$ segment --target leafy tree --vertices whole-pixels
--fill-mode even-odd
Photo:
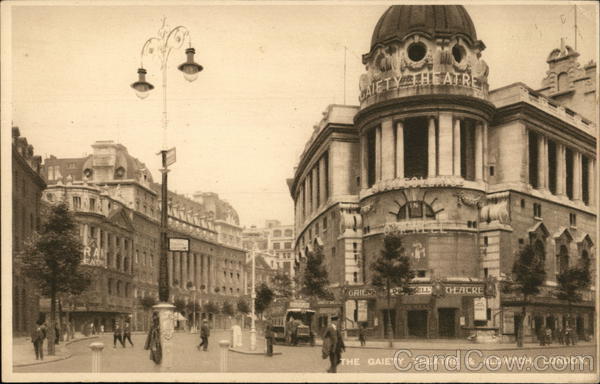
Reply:
[[[572,304],[578,302],[582,301],[582,291],[590,287],[591,282],[590,263],[589,258],[582,258],[579,263],[579,265],[566,269],[557,276],[558,288],[555,290],[554,295],[561,300],[567,301],[568,307],[569,318],[572,318]]]
[[[276,299],[288,299],[292,298],[293,294],[292,284],[292,280],[288,274],[282,271],[278,271],[272,278],[271,283],[274,295]]]
[[[333,300],[334,297],[328,286],[329,286],[328,272],[323,264],[324,259],[323,248],[315,244],[315,250],[312,252],[308,252],[306,256],[306,263],[304,271],[300,293],[314,299],[318,299]]]
[[[48,340],[55,340],[56,303],[58,295],[63,294],[77,295],[85,291],[91,282],[88,273],[81,268],[83,246],[78,235],[77,225],[72,214],[65,203],[60,203],[51,207],[40,229],[26,245],[21,260],[24,273],[36,282],[42,294],[50,298],[50,322],[48,331]],[[55,355],[54,342],[48,342],[48,355]]]
[[[265,283],[261,283],[256,289],[255,307],[255,311],[261,315],[269,306],[272,302],[274,297],[274,293]]]
[[[524,323],[526,315],[526,307],[530,297],[540,292],[540,287],[545,280],[546,276],[544,265],[544,249],[540,242],[533,246],[528,244],[518,251],[513,266],[511,279],[506,282],[503,291],[519,294],[523,296],[523,304],[520,322],[517,332],[517,346],[522,348],[523,344]]]
[[[244,315],[245,315],[251,312],[251,309],[247,301],[242,297],[238,298],[237,307],[238,312]]]
[[[396,235],[386,235],[384,238],[384,245],[378,258],[374,260],[371,266],[373,273],[371,282],[374,286],[385,289],[387,301],[388,314],[386,327],[388,331],[389,346],[392,347],[393,337],[393,332],[390,313],[391,303],[391,287],[397,287],[401,294],[412,294],[413,291],[409,284],[416,274],[411,268],[409,257],[404,254],[401,238]]]
[[[225,301],[222,306],[221,312],[226,315],[229,316],[233,316],[235,312],[233,305],[230,302],[226,301]]]
[[[219,312],[219,307],[212,301],[210,301],[203,306],[203,311],[207,313],[218,314]]]
[[[173,304],[175,306],[175,310],[183,314],[186,310],[187,308],[187,304],[183,299],[179,298],[176,298]]]

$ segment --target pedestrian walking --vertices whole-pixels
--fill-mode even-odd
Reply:
[[[333,316],[330,323],[325,332],[323,338],[323,356],[325,359],[328,355],[330,362],[330,367],[326,372],[333,373],[337,373],[337,367],[341,362],[341,356],[343,351],[345,351],[345,346],[342,335],[339,329],[338,320],[338,316]]]
[[[100,333],[103,334],[104,334],[104,326],[102,323],[100,326]]]
[[[359,328],[359,333],[358,335],[361,347],[362,346],[366,346],[366,328],[365,324],[361,324]]]
[[[162,360],[162,348],[160,338],[160,330],[158,314],[153,312],[152,325],[148,333],[144,348],[146,350],[150,350],[150,359],[156,364],[160,364]]]
[[[115,325],[113,333],[113,348],[116,348],[116,344],[118,340],[124,349],[125,345],[125,344],[123,340],[123,331],[119,322],[116,322]]]
[[[552,330],[551,328],[547,326],[545,330],[545,335],[546,343],[547,345],[551,345],[552,341]]]
[[[59,328],[57,323],[56,322],[54,326],[55,334],[55,344],[59,344],[60,339],[60,335]]]
[[[131,329],[130,324],[129,322],[125,322],[124,328],[123,331],[123,346],[125,346],[125,342],[127,339],[133,348],[134,345],[131,339]]]
[[[272,327],[272,323],[270,319],[269,318],[265,324],[265,329],[264,334],[266,342],[266,355],[270,357],[271,356],[273,356],[273,336],[274,338]]]
[[[545,346],[545,336],[546,336],[544,327],[540,327],[538,330],[537,334],[540,346]]]
[[[208,345],[208,339],[210,335],[210,331],[208,325],[208,321],[204,318],[201,328],[200,336],[201,338],[201,342],[197,347],[198,351],[202,347],[202,351],[207,351]]]
[[[95,326],[93,322],[90,323],[91,334],[94,335],[96,334],[96,330]]]
[[[557,336],[558,342],[560,345],[564,345],[564,331],[562,327],[560,326],[559,326],[556,332]]]
[[[31,337],[32,342],[35,350],[36,360],[43,360],[43,343],[46,336],[46,332],[47,328],[43,321],[38,320],[32,332]]]

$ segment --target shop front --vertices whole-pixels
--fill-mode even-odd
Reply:
[[[384,291],[369,286],[353,287],[348,289],[348,299],[353,300],[362,300],[366,302],[367,317],[367,327],[372,329],[372,334],[376,337],[385,338],[390,326],[396,338],[417,338],[421,339],[444,338],[466,338],[471,335],[476,327],[486,325],[487,308],[486,281],[465,282],[435,281],[412,283],[413,293],[409,295],[400,295],[398,287],[390,289],[391,297],[389,308],[387,302],[387,298]]]

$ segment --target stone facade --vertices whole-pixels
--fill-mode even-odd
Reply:
[[[21,271],[19,258],[26,242],[30,237],[40,227],[41,193],[47,185],[41,176],[41,156],[35,156],[33,146],[29,144],[26,138],[20,136],[19,127],[12,127],[12,229],[13,293],[12,311],[13,317],[13,335],[29,335],[39,314],[39,295],[30,279],[26,278]]]
[[[74,319],[78,316],[98,325],[105,324],[105,330],[110,329],[115,320],[130,320],[134,330],[147,330],[151,313],[142,304],[142,297],[152,297],[158,301],[158,272],[160,249],[161,188],[159,184],[153,182],[152,175],[144,164],[129,154],[124,146],[110,141],[98,141],[92,145],[93,155],[79,159],[59,159],[55,157],[46,158],[44,170],[50,186],[48,190],[65,190],[71,205],[76,203],[73,197],[77,195],[80,208],[73,206],[78,222],[85,228],[97,227],[106,236],[118,228],[110,221],[117,216],[111,213],[118,206],[121,212],[118,217],[128,221],[128,236],[119,234],[128,245],[128,272],[120,271],[120,278],[110,275],[110,268],[99,274],[93,285],[98,294],[96,299],[92,299],[88,292],[77,299],[78,303],[73,309]],[[189,239],[190,252],[167,252],[169,273],[170,301],[182,300],[191,306],[183,311],[191,325],[194,299],[196,303],[196,322],[209,315],[202,312],[202,306],[210,301],[220,306],[226,301],[233,302],[243,294],[244,286],[245,250],[235,245],[237,241],[232,235],[239,226],[237,214],[229,204],[218,199],[217,194],[201,193],[202,200],[168,192],[168,236]],[[90,215],[91,199],[96,209],[101,209],[99,204],[111,205],[101,221],[98,215]],[[93,305],[106,302],[108,298],[108,304],[119,307],[96,310]],[[107,283],[111,279],[115,285],[120,281],[124,288],[119,290]],[[213,323],[218,326],[226,326],[220,315]],[[235,230],[222,234],[218,231],[225,226]],[[100,255],[110,250],[103,250],[101,245]]]
[[[260,253],[265,262],[274,270],[279,270],[291,276],[294,276],[294,257],[293,255],[294,225],[283,225],[277,220],[267,220],[263,228],[257,228],[253,226],[249,228],[244,228],[242,235],[242,242],[244,249],[250,251],[255,247]]]
[[[578,264],[585,256],[595,263],[596,223],[596,154],[597,128],[591,119],[589,102],[595,95],[595,84],[586,71],[596,66],[592,62],[580,70],[576,53],[568,48],[553,51],[548,59],[549,69],[542,91],[536,92],[521,82],[490,91],[487,85],[488,64],[481,58],[485,45],[477,39],[472,21],[462,6],[392,6],[381,18],[374,32],[370,52],[362,56],[367,71],[360,79],[360,107],[330,105],[304,149],[293,178],[288,181],[295,208],[297,270],[301,275],[306,252],[322,247],[336,302],[323,305],[319,318],[329,314],[332,305],[345,315],[345,327],[351,330],[363,322],[376,335],[383,336],[389,314],[396,337],[467,337],[483,329],[493,330],[496,340],[514,338],[515,312],[522,303],[517,298],[500,292],[498,282],[510,277],[516,251],[525,244],[543,244],[547,281],[528,309],[526,336],[532,338],[540,327],[556,328],[566,324],[567,303],[554,299],[557,270]],[[393,297],[391,306],[369,285],[372,277],[369,265],[376,259],[387,233],[399,234],[415,274],[413,295]],[[581,338],[594,331],[595,311],[592,299],[596,288],[592,286],[575,306],[572,323]],[[566,71],[569,81],[554,78]]]

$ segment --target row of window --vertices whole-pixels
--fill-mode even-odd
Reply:
[[[282,232],[281,230],[277,229],[273,231],[273,237],[278,238],[282,237],[282,233],[284,233],[284,237],[292,237],[293,235],[293,230],[291,229],[287,229]]]
[[[120,280],[116,280],[112,278],[108,278],[108,294],[113,296],[126,297],[130,297],[131,293],[131,284],[127,282],[124,282]]]
[[[282,244],[278,242],[273,242],[273,248],[274,250],[278,250],[282,249],[281,246]],[[286,242],[284,243],[283,244],[283,249],[291,249],[292,247],[292,243],[290,242]]]
[[[302,237],[301,236],[300,243],[300,247],[303,248],[307,244],[311,242],[313,238],[313,225],[314,227],[314,237],[317,237],[321,235],[320,228],[322,228],[322,232],[323,236],[327,231],[328,227],[328,220],[327,215],[323,215],[322,219],[320,221],[316,221],[312,226],[311,225]],[[330,214],[331,216],[331,220],[333,220],[334,214],[333,210]]]

